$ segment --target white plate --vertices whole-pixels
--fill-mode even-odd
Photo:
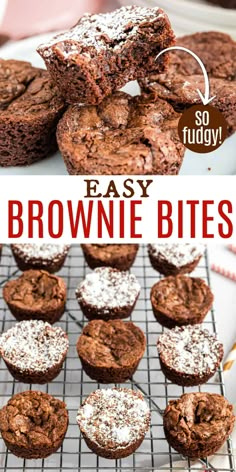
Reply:
[[[236,134],[226,140],[224,144],[214,153],[206,154],[199,154],[193,153],[187,150],[181,172],[182,175],[207,175],[214,174],[218,175],[229,174],[236,174]],[[52,36],[50,34],[32,37],[25,40],[10,43],[0,49],[0,56],[4,58],[12,58],[22,60],[28,60],[38,67],[43,67],[43,61],[36,52],[36,48],[40,43],[48,40]],[[0,175],[36,174],[41,175],[53,174],[60,175],[67,174],[63,161],[59,152],[53,156],[37,163],[29,167],[24,167],[0,168]],[[130,83],[124,89],[134,95],[138,93],[138,88],[136,83]]]

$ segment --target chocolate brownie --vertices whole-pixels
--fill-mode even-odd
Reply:
[[[175,112],[173,108],[169,103],[154,96],[139,96],[133,97],[123,92],[116,92],[111,96],[107,97],[99,106],[90,106],[84,107],[77,105],[70,106],[59,123],[57,131],[58,144],[69,174],[75,175],[80,174],[116,175],[137,174],[178,174],[184,157],[185,149],[179,140],[178,131],[178,123],[181,115]]]
[[[197,392],[182,395],[179,400],[170,401],[164,413],[164,430],[167,441],[176,451],[183,455],[194,459],[209,456],[215,453],[225,442],[233,429],[235,418],[233,411],[233,406],[222,396],[218,394],[204,393]]]
[[[202,103],[197,90],[199,88],[204,95],[205,87],[204,77],[200,75],[191,75],[187,77],[183,75],[172,72],[165,74],[153,75],[143,80],[141,85],[143,89],[147,94],[151,93],[162,99],[167,100],[177,112],[182,112],[193,105]],[[236,81],[229,81],[225,79],[211,78],[210,81],[211,96],[216,96],[210,104],[223,113],[228,125],[228,135],[230,135],[236,131]]]
[[[0,244],[0,259],[1,261],[2,250],[2,246],[4,245]]]
[[[72,29],[56,36],[49,43],[38,46],[38,51],[44,60],[47,68],[61,93],[68,103],[99,104],[104,98],[122,87],[131,80],[146,76],[147,72],[156,71],[160,72],[164,70],[168,61],[168,55],[164,55],[157,61],[155,56],[162,50],[174,44],[175,38],[168,18],[164,11],[158,8],[145,8],[134,6],[128,6],[106,14],[93,15],[85,14]]]
[[[208,330],[203,328],[202,325],[196,325],[194,326],[189,325],[172,328],[174,329],[167,331],[160,336],[157,343],[157,347],[159,355],[161,368],[165,376],[172,382],[178,385],[185,386],[196,386],[207,382],[215,373],[219,366],[224,354],[223,346],[218,340],[215,334],[211,334]]]
[[[25,391],[14,395],[0,411],[0,429],[2,437],[8,449],[15,455],[27,459],[34,459],[45,458],[57,451],[61,446],[67,430],[69,421],[68,414],[65,403],[46,393],[38,391]]]
[[[32,244],[29,243],[25,244],[12,244],[11,247],[13,255],[15,259],[16,263],[20,270],[25,271],[30,269],[34,269],[45,270],[51,273],[57,272],[62,268],[68,253],[70,246],[61,244]]]
[[[205,250],[205,246],[203,244],[177,243],[171,243],[167,244],[162,243],[158,244],[148,244],[148,252],[150,261],[153,268],[162,274],[167,275],[176,275],[180,274],[191,273],[195,268],[198,264]]]
[[[120,320],[113,320],[106,322],[102,320],[92,320],[84,328],[77,342],[77,351],[81,361],[83,368],[88,376],[100,383],[123,383],[132,377],[135,372],[142,357],[145,351],[146,345],[146,340],[143,331],[131,322],[124,322]]]
[[[30,270],[24,272],[21,276],[14,280],[9,280],[5,285],[3,289],[3,296],[11,312],[18,321],[33,319],[40,319],[48,322],[52,324],[59,320],[64,313],[66,300],[66,286],[64,280],[61,278],[41,270]]]
[[[129,270],[134,262],[139,248],[139,244],[81,244],[85,259],[88,265],[92,269],[99,267],[111,267],[115,268],[119,270]]]
[[[59,327],[53,327],[48,323],[41,320],[31,320],[27,321],[22,321],[8,330],[0,336],[0,353],[7,367],[12,375],[15,379],[25,383],[31,383],[44,384],[49,382],[59,375],[69,347],[69,342],[66,333]]]
[[[46,157],[56,151],[57,147],[56,138],[56,126],[65,108],[64,102],[60,96],[56,86],[53,84],[47,71],[33,67],[30,63],[21,61],[0,59],[0,80],[1,84],[0,91],[0,166],[16,166],[29,165],[37,161]]]
[[[224,8],[226,8],[235,9],[236,7],[236,0],[208,0],[208,2],[213,3],[216,5],[218,5]]]
[[[170,328],[177,326],[198,324],[202,322],[212,305],[214,297],[209,286],[202,279],[181,275],[165,277],[153,285],[151,292],[151,302],[154,315],[158,322],[165,327]]]
[[[100,267],[95,269],[92,273],[87,274],[86,278],[80,283],[76,291],[76,297],[84,314],[89,320],[98,319],[108,320],[110,319],[125,318],[130,316],[134,308],[140,292],[140,285],[135,275],[125,271],[119,271],[110,267]]]
[[[142,394],[138,391],[122,388],[118,389],[115,388],[111,389],[97,390],[89,395],[80,408],[77,417],[77,422],[87,445],[93,452],[99,456],[111,459],[118,459],[126,457],[134,453],[141,444],[150,425],[150,411]]]

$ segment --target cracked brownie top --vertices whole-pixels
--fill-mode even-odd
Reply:
[[[3,296],[7,303],[14,304],[15,307],[22,309],[30,309],[36,311],[41,311],[47,313],[47,310],[54,309],[64,301],[66,297],[66,288],[64,280],[61,278],[41,270],[27,270],[17,279],[8,281],[3,289]]]
[[[131,322],[124,322],[120,320],[114,320],[106,322],[102,320],[93,320],[84,328],[82,334],[79,338],[77,344],[77,348],[78,354],[90,364],[99,367],[116,368],[129,367],[136,363],[143,355],[145,350],[146,344],[145,336],[141,330]]]
[[[37,391],[28,391],[14,395],[0,411],[0,428],[3,438],[10,443],[19,447],[36,449],[53,447],[57,442],[66,432],[68,424],[68,414],[65,403],[45,393]]]

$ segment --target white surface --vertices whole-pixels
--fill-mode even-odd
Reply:
[[[169,16],[173,27],[177,35],[192,33],[198,31],[205,31],[216,30],[224,32],[236,37],[236,30],[235,26],[236,22],[236,9],[225,9],[221,7],[213,5],[204,0],[143,0],[120,0],[121,5],[128,5],[132,4],[152,7],[157,6],[163,8]]]
[[[187,150],[181,172],[182,175],[196,175],[200,174],[204,175],[217,174],[215,175],[232,174],[236,174],[236,155],[235,151],[236,145],[236,134],[226,140],[219,149],[212,153],[208,154],[197,154]],[[48,40],[53,34],[49,34],[37,36],[20,41],[11,43],[1,48],[0,53],[1,57],[6,58],[11,58],[30,61],[36,66],[41,67],[45,67],[42,60],[36,51],[37,46],[41,43]],[[0,168],[0,175],[11,175],[37,174],[41,175],[46,174],[68,175],[65,166],[59,152],[54,156],[39,162],[29,167],[13,168]],[[138,85],[133,82],[126,86],[125,90],[134,95],[139,93]]]
[[[225,353],[225,359],[236,340],[236,283],[226,278],[211,271],[211,283],[215,299],[214,303],[217,326],[220,340],[223,342]],[[236,254],[234,254],[224,245],[209,245],[209,254],[211,263],[214,263],[221,266],[226,269],[236,273]],[[235,383],[236,373],[236,361],[231,370],[225,373],[226,396],[231,403],[236,403],[236,387]]]

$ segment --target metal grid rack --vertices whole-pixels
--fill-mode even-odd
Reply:
[[[76,412],[83,399],[97,388],[104,387],[91,380],[83,371],[75,347],[77,339],[86,321],[83,316],[74,297],[75,288],[89,270],[85,263],[80,247],[74,244],[70,250],[66,263],[59,274],[67,281],[68,295],[66,312],[58,324],[69,334],[70,346],[68,355],[61,373],[53,382],[45,386],[23,384],[13,380],[1,359],[0,366],[0,407],[4,405],[13,394],[29,389],[45,391],[65,401],[70,414],[70,422],[66,437],[61,449],[55,454],[44,460],[25,460],[19,459],[6,450],[4,443],[0,440],[0,471],[16,471],[67,472],[75,471],[88,472],[93,471],[120,472],[124,471],[137,472],[155,471],[165,464],[163,470],[177,472],[183,468],[174,464],[180,457],[168,444],[164,437],[161,414],[170,399],[178,398],[186,389],[173,385],[165,378],[160,368],[156,347],[157,336],[162,333],[162,327],[156,321],[152,313],[150,302],[150,289],[160,276],[151,268],[145,246],[141,246],[132,271],[138,278],[142,288],[140,296],[131,318],[145,333],[147,341],[147,350],[133,379],[122,386],[141,390],[149,403],[152,415],[151,428],[141,446],[136,453],[125,459],[115,461],[99,458],[89,450],[80,434],[76,421]],[[4,246],[0,268],[0,286],[2,287],[7,280],[16,276],[20,273],[16,267],[9,247]],[[233,472],[235,470],[233,461],[231,440],[226,443],[225,451],[221,454],[223,462],[223,467],[215,469],[206,459],[202,461],[205,471]],[[209,383],[201,387],[189,388],[186,391],[206,391],[225,394],[221,369]],[[10,313],[1,295],[0,302],[1,315],[0,326],[2,332],[12,326],[16,321]],[[193,274],[203,278],[210,284],[209,275],[208,257],[207,252]],[[216,332],[216,324],[213,309],[206,318],[204,323],[212,332]],[[187,462],[186,468],[187,472],[202,470],[201,464]]]

